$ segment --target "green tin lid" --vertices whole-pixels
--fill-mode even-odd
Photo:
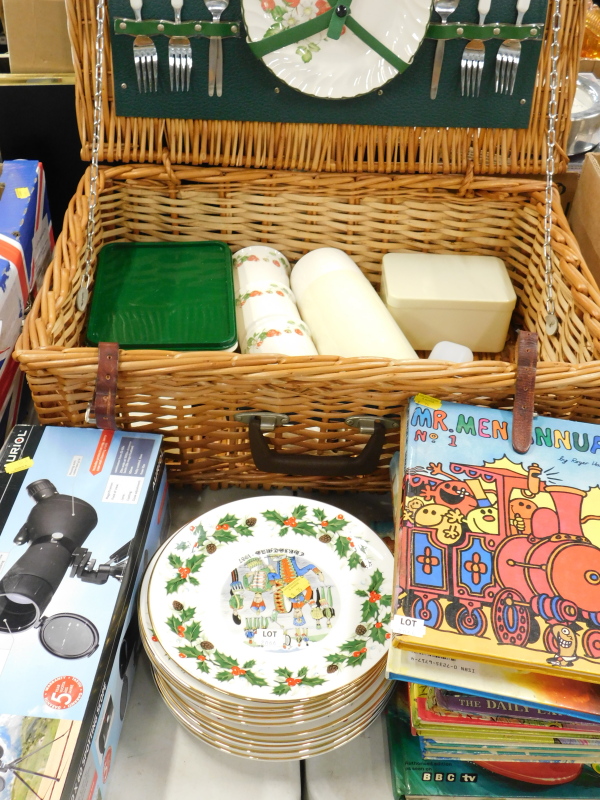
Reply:
[[[121,348],[188,350],[232,350],[237,346],[231,251],[223,242],[178,242],[118,242],[105,245],[99,252],[95,283],[87,332],[88,343],[95,345],[102,341],[117,342]]]

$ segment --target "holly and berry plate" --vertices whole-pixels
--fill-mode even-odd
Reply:
[[[281,700],[274,704],[268,698],[247,700],[230,696],[213,688],[183,669],[180,658],[170,658],[155,634],[149,615],[147,602],[149,581],[155,564],[165,548],[170,546],[168,541],[153,557],[143,578],[140,590],[138,617],[142,642],[156,674],[165,681],[190,705],[199,704],[207,711],[211,710],[225,715],[234,722],[255,723],[264,725],[289,724],[290,720],[304,721],[319,718],[325,713],[330,714],[345,708],[358,696],[380,682],[385,673],[386,653],[382,654],[381,660],[357,680],[336,690],[313,699],[290,698],[288,702]]]
[[[192,678],[223,695],[272,703],[310,700],[340,690],[365,676],[385,655],[389,642],[393,558],[378,536],[359,520],[333,506],[312,500],[277,496],[264,496],[241,500],[206,512],[174,535],[155,557],[148,584],[147,603],[150,624],[167,657]]]
[[[379,687],[386,684],[385,670],[380,667],[368,674],[367,680],[354,682],[348,691],[334,693],[330,695],[323,695],[314,702],[291,705],[279,703],[266,710],[263,704],[257,707],[257,701],[249,701],[244,704],[237,697],[233,702],[227,697],[223,703],[214,702],[213,698],[203,691],[194,695],[169,680],[170,687],[192,711],[196,710],[235,725],[241,722],[248,726],[255,726],[257,730],[267,727],[285,732],[287,728],[295,728],[300,725],[310,725],[327,715],[329,719],[334,719],[337,715],[350,713],[360,704],[360,700],[370,696]],[[158,670],[160,675],[168,680],[166,676]]]
[[[213,727],[217,731],[254,742],[262,741],[278,747],[289,746],[296,746],[301,743],[332,739],[344,733],[349,726],[371,716],[374,710],[387,696],[393,687],[382,672],[370,687],[360,692],[343,706],[334,711],[322,710],[318,716],[308,719],[287,714],[283,715],[280,724],[276,725],[271,722],[261,722],[248,720],[245,715],[240,719],[232,720],[209,709],[200,702],[192,702],[161,676],[158,679],[171,697],[184,708],[190,717]]]
[[[180,705],[170,693],[164,682],[158,682],[158,687],[166,704],[179,722],[198,738],[216,748],[237,756],[267,761],[295,761],[328,753],[347,743],[365,730],[377,717],[387,702],[392,687],[388,687],[388,693],[375,709],[358,722],[346,727],[343,732],[326,741],[304,743],[296,740],[291,746],[279,747],[261,742],[242,741],[236,730],[230,735],[217,734],[212,724],[207,726],[189,715],[186,708]]]

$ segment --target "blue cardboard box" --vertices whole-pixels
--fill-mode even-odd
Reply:
[[[21,329],[22,320],[30,297],[36,295],[52,255],[54,242],[43,168],[38,161],[19,160],[0,162],[0,444],[16,421],[24,376],[11,356]]]
[[[45,800],[94,800],[105,796],[133,676],[138,646],[136,595],[143,571],[169,524],[166,474],[160,452],[161,436],[156,434],[18,425],[12,431],[0,453],[0,800],[33,800],[37,795]]]

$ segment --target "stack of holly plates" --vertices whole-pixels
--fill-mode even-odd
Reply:
[[[296,760],[328,752],[360,734],[380,713],[392,687],[384,678],[391,612],[392,556],[377,536],[360,521],[330,505],[296,498],[263,496],[239,501],[211,510],[180,530],[158,551],[145,574],[140,597],[140,618],[143,643],[152,663],[158,688],[175,717],[201,740],[235,755],[267,760]]]

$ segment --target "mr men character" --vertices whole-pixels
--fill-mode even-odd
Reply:
[[[526,498],[515,498],[509,502],[509,523],[512,528],[511,532],[528,536],[532,534],[531,519],[538,506]]]
[[[499,519],[497,506],[491,506],[487,508],[479,508],[475,509],[468,514],[466,518],[468,529],[473,533],[482,533],[492,535],[499,535]]]
[[[473,533],[482,533],[490,535],[499,535],[499,518],[497,502],[497,493],[488,490],[479,478],[466,481],[477,502],[477,507],[469,511],[466,515],[466,522],[468,530]]]
[[[454,544],[462,537],[462,523],[464,518],[461,512],[457,509],[450,509],[445,506],[435,503],[429,503],[422,506],[418,509],[414,515],[414,519],[415,525],[428,528],[435,529],[438,540],[446,544]]]
[[[554,666],[569,667],[579,658],[576,654],[577,642],[576,629],[579,630],[579,625],[573,624],[568,627],[562,623],[558,623],[551,626],[551,633],[558,651],[550,658],[546,662]]]
[[[445,516],[445,522],[438,530],[438,539],[446,544],[455,544],[462,537],[464,517],[458,509],[450,509]]]
[[[428,485],[424,487],[420,493],[424,498],[457,510],[464,516],[478,505],[477,500],[468,481],[461,481],[446,473],[442,468],[442,464],[431,462],[426,469],[436,479],[435,486]]]
[[[404,505],[403,516],[402,523],[407,526],[413,526],[416,513],[425,505],[425,501],[420,497],[415,496],[407,499]]]
[[[414,515],[414,520],[416,525],[429,528],[437,528],[442,525],[443,525],[445,517],[449,510],[446,506],[434,503],[430,503],[422,506]]]

